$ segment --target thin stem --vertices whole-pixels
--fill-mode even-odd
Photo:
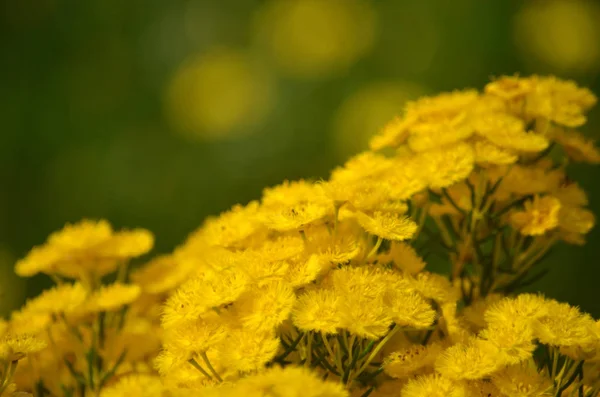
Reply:
[[[378,237],[376,243],[368,254],[365,260],[369,260],[372,256],[376,254],[382,243],[383,239],[380,237]]]
[[[336,355],[333,350],[328,341],[327,335],[323,332],[321,332],[321,336],[323,340],[323,342],[331,358],[334,362],[339,373],[341,374],[344,372],[343,369],[339,355]],[[339,350],[338,348],[338,354],[339,352],[340,348]]]
[[[194,358],[192,358],[187,361],[205,376],[210,379],[212,380],[212,378],[200,365]]]
[[[401,328],[395,324],[394,327],[378,344],[374,349],[369,356],[364,362],[357,372],[354,374],[354,378],[358,377],[368,366],[370,362],[374,359],[379,352],[384,346]]]
[[[219,382],[223,382],[222,378],[220,377],[211,364],[207,356],[205,351],[203,351],[200,353],[203,360],[207,366],[209,370],[212,374]]]
[[[312,354],[312,340],[313,336],[311,331],[310,330],[307,334],[307,357],[305,362],[305,366],[310,368],[311,364]]]

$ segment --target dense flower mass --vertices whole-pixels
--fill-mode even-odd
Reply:
[[[597,396],[600,392],[600,322],[574,307],[537,294],[517,294],[544,274],[539,265],[557,243],[582,244],[595,222],[584,191],[566,175],[569,162],[600,163],[600,154],[592,143],[574,129],[586,123],[586,111],[597,101],[592,93],[570,81],[536,76],[497,78],[482,90],[457,91],[413,101],[371,141],[370,150],[354,157],[323,181],[288,181],[265,190],[262,198],[209,219],[173,252],[138,266],[128,262],[150,250],[153,236],[145,230],[114,231],[106,221],[69,224],[15,265],[23,277],[46,272],[58,285],[31,300],[0,325],[0,394],[19,390],[39,396],[330,396],[457,396]],[[447,275],[434,274],[425,269],[432,255],[449,265]]]

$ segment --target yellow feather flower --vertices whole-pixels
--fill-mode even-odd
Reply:
[[[500,353],[497,347],[490,342],[481,339],[473,338],[465,343],[459,343],[448,348],[436,359],[435,368],[437,372],[450,379],[459,380],[474,380],[483,378],[490,375],[503,365]]]
[[[536,366],[532,359],[520,364],[509,366],[496,373],[492,377],[492,382],[500,391],[504,395],[508,397],[540,397],[553,395],[553,387],[552,380],[538,373]]]
[[[22,310],[26,311],[32,314],[62,314],[69,315],[74,313],[81,309],[84,302],[88,296],[88,291],[79,283],[70,284],[65,283],[44,291],[37,297],[28,301]]]
[[[557,198],[550,196],[541,197],[536,195],[533,200],[525,202],[523,211],[516,211],[511,214],[510,221],[514,228],[518,230],[521,234],[533,236],[542,235],[548,231],[556,228],[559,224],[559,212],[561,208],[560,202]]]
[[[544,137],[535,133],[525,131],[525,125],[523,121],[517,117],[506,114],[491,114],[484,115],[476,119],[474,123],[477,134],[502,148],[519,151],[530,152],[538,152],[547,148],[549,144],[548,140]]]
[[[228,390],[216,390],[215,397],[236,396],[248,396],[257,397],[267,395],[293,397],[349,397],[348,391],[339,382],[323,381],[314,371],[301,367],[287,366],[284,368],[274,367],[258,374],[247,377],[239,381]]]
[[[476,90],[468,90],[456,91],[444,93],[434,96],[426,97],[407,103],[406,108],[406,118],[417,118],[420,120],[437,120],[455,116],[460,113],[468,110],[471,106],[477,102],[479,95]]]
[[[409,135],[409,128],[414,121],[404,118],[396,117],[386,124],[381,131],[370,140],[369,145],[372,151],[377,151],[389,147],[395,148],[404,143]]]
[[[432,372],[434,362],[443,349],[439,343],[433,343],[428,345],[424,345],[416,344],[395,352],[386,357],[383,364],[384,372],[394,378],[404,378],[412,375],[416,373],[423,374],[424,371]]]
[[[114,232],[108,222],[103,220],[97,221],[84,220],[75,224],[68,224],[61,230],[50,235],[46,244],[35,248],[24,258],[15,264],[15,271],[21,276],[31,276],[40,272],[49,273],[55,273],[73,278],[78,278],[90,273],[98,276],[102,276],[115,270],[119,261],[124,260],[144,254],[152,247],[154,238],[151,233],[142,229],[131,231]]]
[[[172,255],[162,255],[156,257],[142,267],[131,273],[131,279],[134,283],[140,286],[145,293],[152,294],[160,294],[172,290],[184,282],[192,273],[194,269],[190,266],[188,266],[189,262],[178,260]]]
[[[317,254],[313,254],[308,256],[301,256],[291,261],[283,280],[292,287],[296,288],[304,286],[309,284],[316,280],[321,275],[322,275],[332,268],[332,262],[325,256]]]
[[[406,217],[393,213],[376,211],[372,216],[366,214],[362,212],[357,212],[356,215],[358,223],[369,233],[385,239],[399,241],[410,239],[417,229],[417,225],[412,221]]]
[[[583,114],[596,103],[597,99],[588,89],[579,87],[572,81],[563,81],[553,77],[537,77],[535,76],[531,78],[534,83],[534,88],[525,101],[525,112],[528,117],[533,118],[546,118],[558,124],[570,127],[576,127],[580,126],[586,122],[586,118]]]
[[[280,347],[280,340],[272,333],[258,333],[252,330],[240,329],[235,329],[230,331],[225,339],[216,348],[222,364],[229,372],[234,373],[239,372],[244,373],[256,371],[263,369],[265,365],[275,357]]]
[[[344,165],[333,170],[331,174],[330,181],[335,183],[350,182],[350,183],[362,180],[366,180],[371,177],[375,177],[389,170],[393,167],[393,161],[383,155],[367,151],[357,155],[348,160]]]
[[[513,151],[509,149],[501,147],[485,139],[473,139],[473,147],[475,159],[475,162],[480,165],[503,165],[515,163],[518,159],[518,155]]]
[[[115,384],[103,390],[99,397],[131,397],[135,396],[156,397],[165,397],[169,395],[165,389],[159,377],[148,374],[135,374],[120,378]]]
[[[580,207],[568,206],[563,206],[558,213],[558,227],[563,231],[571,233],[586,234],[592,229],[595,223],[595,214],[589,210]]]
[[[321,220],[328,215],[333,214],[333,206],[326,204],[309,201],[307,202],[299,203],[289,206],[283,206],[276,208],[263,208],[260,218],[263,224],[270,229],[282,232],[286,232],[305,228],[308,226]]]
[[[429,187],[434,189],[447,187],[457,182],[465,179],[471,172],[474,166],[474,153],[472,148],[468,143],[460,142],[418,154],[415,159],[415,167],[421,170],[422,178],[427,181]]]
[[[262,286],[251,288],[239,297],[235,304],[235,310],[245,328],[257,332],[268,332],[274,330],[288,318],[296,300],[296,296],[292,288],[281,282],[273,282]]]
[[[213,246],[231,247],[236,246],[249,237],[259,229],[261,225],[258,219],[258,214],[259,206],[258,202],[254,201],[244,206],[236,205],[230,210],[221,214],[217,217],[211,217],[205,220],[204,224],[190,238],[194,240],[201,240],[207,244]]]
[[[574,346],[586,349],[591,349],[596,347],[599,341],[599,337],[594,320],[588,315],[580,312],[578,309],[567,304],[551,300],[546,303],[547,307],[547,315],[540,317],[533,323],[533,329],[534,335],[541,343],[554,346],[559,346],[570,347]]]
[[[414,248],[405,242],[398,242],[394,241],[391,245],[388,256],[397,268],[408,274],[416,274],[423,270],[426,265],[422,258],[417,254]]]
[[[407,142],[410,149],[415,152],[421,152],[433,149],[442,146],[465,140],[471,136],[474,132],[472,124],[468,121],[466,113],[461,113],[451,118],[419,123],[411,127],[411,134]]]
[[[421,376],[412,379],[401,389],[401,397],[467,397],[465,386],[436,374],[431,374],[433,375]]]
[[[344,324],[340,310],[340,304],[341,298],[334,291],[323,289],[311,289],[300,295],[292,311],[292,320],[295,326],[304,331],[316,331],[323,332],[327,334],[333,334],[337,333],[339,329],[343,328]]]
[[[551,135],[551,138],[560,144],[571,159],[576,162],[581,162],[593,164],[600,164],[600,153],[593,140],[587,139],[580,133],[576,131],[567,131],[556,128]]]
[[[119,309],[126,305],[130,304],[136,300],[141,294],[141,288],[137,285],[132,284],[128,285],[117,282],[109,285],[103,286],[92,294],[86,304],[86,308],[85,309],[91,312],[112,311]]]
[[[534,87],[533,80],[526,78],[522,78],[515,76],[502,76],[487,84],[484,89],[487,94],[497,96],[507,101],[513,101],[524,98],[525,96],[533,91]]]
[[[534,320],[548,314],[548,306],[545,298],[540,295],[523,293],[513,298],[505,298],[493,304],[485,311],[484,316],[485,322],[491,326],[504,324],[516,320],[514,319],[525,320]]]
[[[502,357],[502,361],[508,364],[516,364],[525,360],[531,357],[536,347],[534,340],[533,330],[531,324],[523,319],[516,318],[511,321],[500,324],[496,324],[485,329],[479,333],[479,337],[485,339],[498,348],[499,353]]]
[[[410,284],[415,290],[428,299],[432,299],[441,304],[446,303],[453,303],[459,300],[460,296],[460,292],[459,289],[454,287],[447,278],[438,274],[428,272],[418,273],[415,277],[408,278]]]
[[[202,314],[213,308],[226,304],[234,302],[248,288],[248,279],[246,275],[234,269],[228,269],[219,272],[207,270],[200,275],[187,281],[168,298],[163,308],[162,324],[164,328],[175,327],[182,323],[199,318]]]
[[[30,334],[16,334],[8,331],[0,340],[0,360],[5,360],[12,361],[19,360],[25,357],[26,355],[39,352],[47,346],[47,343],[42,339]]]

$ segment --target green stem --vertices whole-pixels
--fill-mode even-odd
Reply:
[[[219,382],[223,382],[222,378],[220,377],[211,364],[207,356],[205,351],[203,351],[200,353],[203,360],[207,366],[209,370],[212,374]]]
[[[370,363],[376,356],[385,345],[401,328],[395,324],[394,327],[377,345],[366,360],[364,361],[362,365],[359,369],[353,376],[355,378],[359,376],[368,366]]]
[[[382,238],[378,236],[376,243],[368,254],[365,260],[369,260],[370,258],[376,254],[381,245],[383,240]]]
[[[187,361],[205,376],[210,379],[212,380],[212,378],[200,365],[194,358],[192,358]]]

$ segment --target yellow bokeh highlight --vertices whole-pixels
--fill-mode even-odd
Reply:
[[[364,86],[344,100],[334,116],[333,125],[333,138],[334,148],[339,158],[343,160],[352,155],[366,149],[370,138],[380,130],[392,118],[403,114],[404,106],[407,101],[415,99],[426,92],[425,88],[413,83],[393,82],[377,82]]]
[[[205,140],[212,140],[247,134],[267,116],[272,106],[274,93],[273,86],[265,71],[243,52],[227,49],[218,49],[203,55],[192,57],[183,63],[173,76],[166,90],[165,105],[167,116],[175,130],[187,137]]]
[[[537,61],[544,63],[561,72],[577,72],[581,73],[593,70],[597,70],[600,65],[600,5],[597,1],[585,0],[546,0],[528,2],[516,15],[514,21],[514,37],[517,45],[526,58],[533,56]]]
[[[270,54],[279,68],[285,73],[296,77],[313,78],[332,74],[353,64],[371,48],[374,41],[376,28],[376,14],[369,2],[354,0],[270,0],[257,14],[254,27],[256,39]]]

